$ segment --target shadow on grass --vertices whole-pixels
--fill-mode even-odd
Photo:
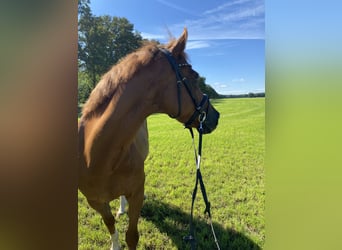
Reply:
[[[190,243],[184,242],[183,237],[189,235],[189,226],[190,214],[183,212],[177,207],[155,200],[147,200],[145,203],[141,212],[141,216],[146,220],[151,221],[162,232],[167,234],[178,249],[190,249]],[[260,250],[261,248],[249,238],[238,232],[229,229],[225,229],[219,224],[214,222],[213,225],[219,244],[221,249],[248,250]],[[206,220],[196,218],[196,214],[194,214],[194,221],[193,219],[197,249],[217,249],[210,226]]]

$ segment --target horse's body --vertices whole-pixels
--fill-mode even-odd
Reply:
[[[129,249],[135,249],[139,238],[137,224],[144,197],[144,162],[148,153],[148,136],[146,118],[152,113],[166,113],[185,123],[194,112],[194,106],[191,99],[201,100],[202,94],[196,85],[198,74],[189,67],[181,71],[190,83],[191,98],[186,94],[185,87],[180,87],[177,92],[175,73],[167,59],[156,44],[150,44],[128,56],[106,73],[91,94],[83,109],[83,113],[79,125],[79,189],[85,196],[90,206],[100,213],[112,237],[112,249],[119,249],[118,235],[115,226],[115,221],[110,209],[109,202],[123,195],[127,198],[129,206],[128,212],[129,224],[126,236],[126,241]],[[188,32],[184,30],[182,36],[165,47],[167,48],[178,63],[187,66],[184,50]],[[208,101],[202,105],[206,107],[208,126],[207,133],[211,132],[217,126],[218,114]],[[191,122],[191,126],[196,127],[198,123],[197,119]]]

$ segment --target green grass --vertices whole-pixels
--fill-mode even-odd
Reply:
[[[211,207],[213,223],[221,249],[262,249],[264,245],[265,233],[264,211],[265,207],[265,192],[264,181],[265,125],[264,120],[265,98],[248,98],[244,99],[221,99],[211,101],[221,114],[218,127],[212,134],[204,135],[201,166],[201,170]],[[190,249],[190,246],[183,241],[183,237],[188,235],[192,191],[194,186],[196,169],[190,134],[187,130],[183,129],[181,124],[165,115],[158,114],[148,117],[150,153],[146,161],[145,168],[146,175],[145,192],[147,199],[145,200],[138,226],[140,234],[138,249]],[[99,215],[89,207],[83,195],[79,193],[79,249],[109,249],[110,244],[109,235]],[[194,212],[195,235],[199,249],[216,249],[215,244],[207,218],[203,213],[205,208],[200,191],[198,189]],[[116,225],[119,231],[122,249],[127,249],[124,237],[128,222],[127,214],[121,216]],[[110,204],[115,214],[119,203],[117,199]],[[196,145],[198,138],[196,133]]]

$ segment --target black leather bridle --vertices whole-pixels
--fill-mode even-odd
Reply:
[[[174,71],[176,75],[177,83],[178,108],[178,112],[175,116],[171,116],[172,118],[176,118],[180,116],[181,112],[181,84],[183,84],[193,103],[195,107],[195,110],[193,114],[189,119],[188,121],[184,123],[185,127],[189,128],[191,125],[195,120],[197,117],[202,123],[206,119],[207,111],[208,111],[209,103],[206,107],[207,102],[209,102],[209,97],[205,94],[204,93],[202,99],[198,105],[197,102],[192,93],[186,77],[183,77],[180,71],[180,68],[186,66],[190,66],[191,68],[191,65],[186,63],[182,64],[178,64],[175,59],[171,53],[171,52],[164,48],[160,48],[160,51],[165,55]]]

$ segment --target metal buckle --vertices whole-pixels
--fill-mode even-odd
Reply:
[[[203,123],[206,119],[206,112],[204,111],[202,111],[198,118],[200,123]]]

